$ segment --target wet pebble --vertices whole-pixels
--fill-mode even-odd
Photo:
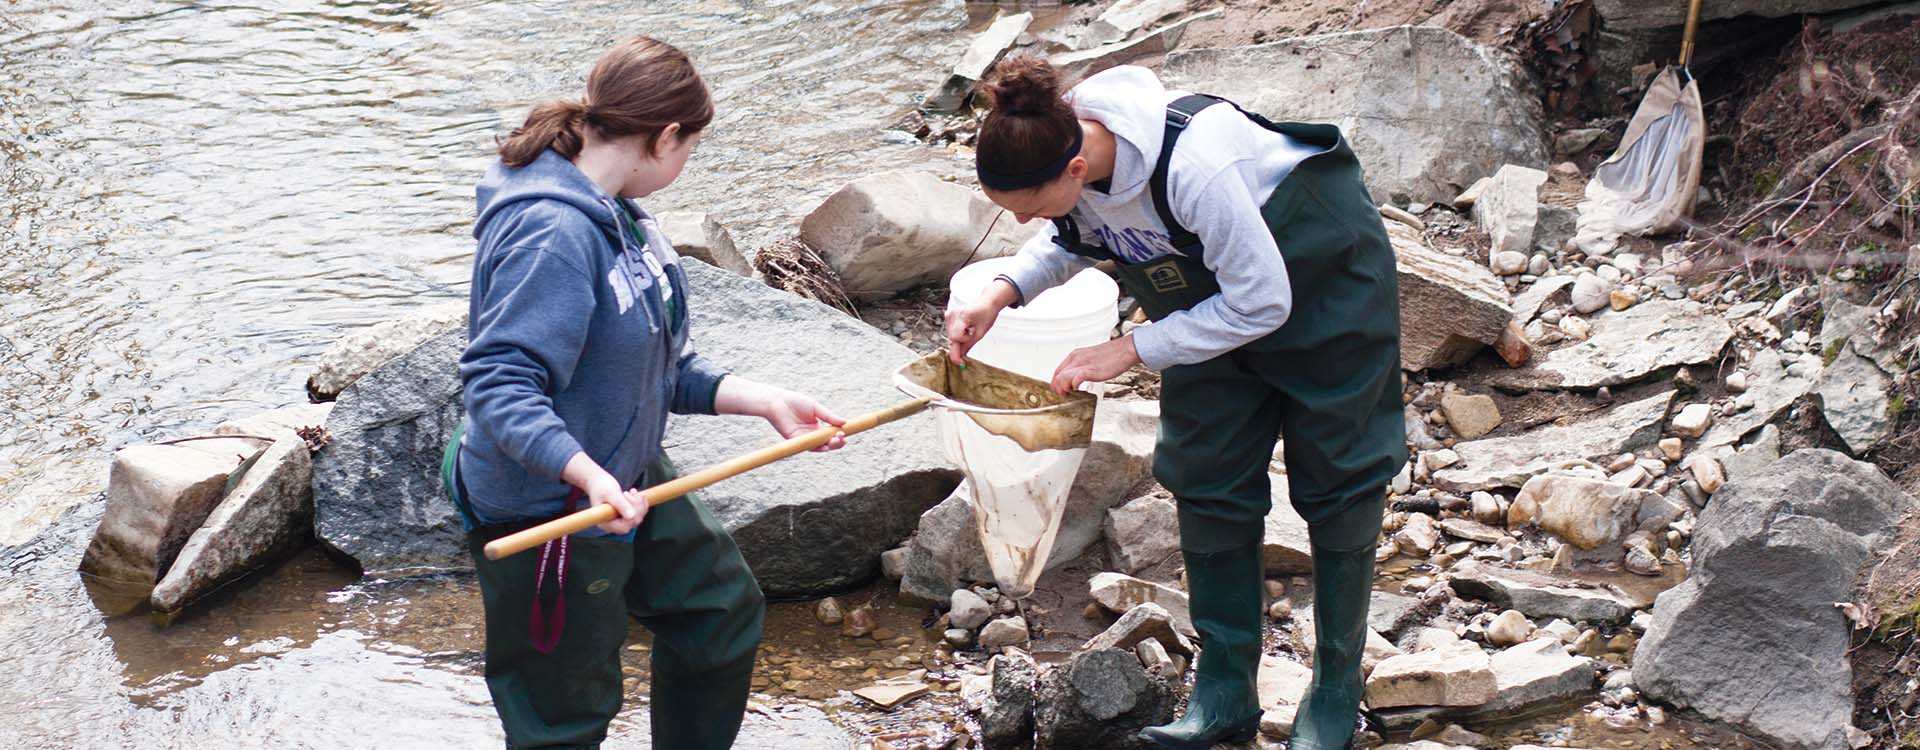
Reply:
[[[845,614],[842,631],[844,636],[851,637],[866,637],[872,633],[876,626],[873,608],[871,604],[864,604]]]
[[[815,605],[814,612],[816,618],[822,625],[838,625],[844,621],[845,615],[838,600],[833,597],[828,597],[818,601]]]

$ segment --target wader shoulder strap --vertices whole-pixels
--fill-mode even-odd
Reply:
[[[1168,195],[1168,178],[1175,145],[1193,117],[1206,108],[1216,104],[1227,103],[1252,122],[1270,131],[1282,132],[1279,125],[1260,115],[1246,110],[1235,103],[1220,97],[1204,94],[1188,94],[1168,105],[1165,129],[1160,153],[1150,180],[1151,195],[1157,213],[1168,230],[1172,246],[1187,256],[1199,259],[1204,249],[1198,237],[1178,222],[1173,213]]]
[[[1168,231],[1170,242],[1175,249],[1190,257],[1199,258],[1203,249],[1198,237],[1177,221],[1171,208],[1168,193],[1168,179],[1172,157],[1178,140],[1194,116],[1206,108],[1226,100],[1203,94],[1188,94],[1168,105],[1162,145],[1156,164],[1150,178],[1151,196],[1155,209]]]

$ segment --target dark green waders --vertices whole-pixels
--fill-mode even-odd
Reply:
[[[510,748],[597,748],[605,738],[609,724],[622,706],[623,692],[620,658],[630,613],[654,633],[650,715],[653,746],[662,750],[718,750],[732,746],[742,721],[764,617],[764,597],[730,536],[696,495],[652,507],[632,539],[575,536],[569,540],[564,588],[564,624],[552,649],[544,653],[536,647],[530,618],[542,551],[537,548],[495,562],[484,558],[484,543],[537,522],[477,526],[470,530],[469,545],[478,572],[486,618],[485,676]],[[677,474],[664,455],[647,474],[648,483],[664,482]],[[554,602],[551,570],[538,606],[549,608]],[[450,457],[443,478],[456,487]]]
[[[1251,740],[1261,711],[1255,687],[1261,650],[1264,519],[1271,506],[1268,466],[1276,437],[1283,435],[1291,504],[1309,524],[1315,571],[1317,641],[1313,682],[1296,718],[1292,750],[1347,748],[1355,728],[1361,696],[1360,658],[1386,483],[1407,459],[1402,421],[1397,277],[1392,249],[1352,152],[1334,126],[1256,121],[1263,125],[1324,150],[1295,167],[1261,209],[1285,260],[1296,302],[1288,322],[1274,333],[1206,362],[1171,367],[1163,372],[1161,428],[1154,465],[1155,476],[1178,499],[1182,554],[1188,570],[1192,618],[1203,640],[1194,689],[1184,718],[1141,734],[1163,748],[1207,748],[1218,742]],[[1187,255],[1119,267],[1122,281],[1155,321],[1219,293],[1216,279],[1199,259],[1205,250],[1162,209],[1161,214]],[[1171,106],[1165,150],[1173,148],[1176,124],[1216,99],[1190,96]],[[1164,165],[1156,175],[1155,202],[1165,206]]]

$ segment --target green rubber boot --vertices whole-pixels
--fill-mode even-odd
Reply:
[[[1312,548],[1316,645],[1314,653],[1312,682],[1300,706],[1288,747],[1292,750],[1343,750],[1349,747],[1355,731],[1364,689],[1360,661],[1368,632],[1367,619],[1374,569],[1374,549],[1371,545],[1352,550],[1333,550],[1316,544]]]
[[[1173,723],[1141,730],[1140,737],[1166,750],[1203,750],[1221,742],[1245,742],[1255,737],[1261,712],[1255,686],[1261,653],[1263,565],[1260,543],[1239,544],[1217,552],[1199,552],[1183,547],[1190,590],[1190,607],[1193,623],[1202,640],[1194,688],[1185,715]]]

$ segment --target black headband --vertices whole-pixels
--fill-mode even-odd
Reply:
[[[1023,174],[1007,175],[990,172],[976,160],[976,172],[978,180],[984,188],[1000,191],[1009,191],[1029,188],[1045,184],[1051,181],[1063,172],[1072,159],[1079,155],[1082,144],[1082,129],[1076,126],[1073,130],[1073,139],[1069,147],[1051,163]]]

